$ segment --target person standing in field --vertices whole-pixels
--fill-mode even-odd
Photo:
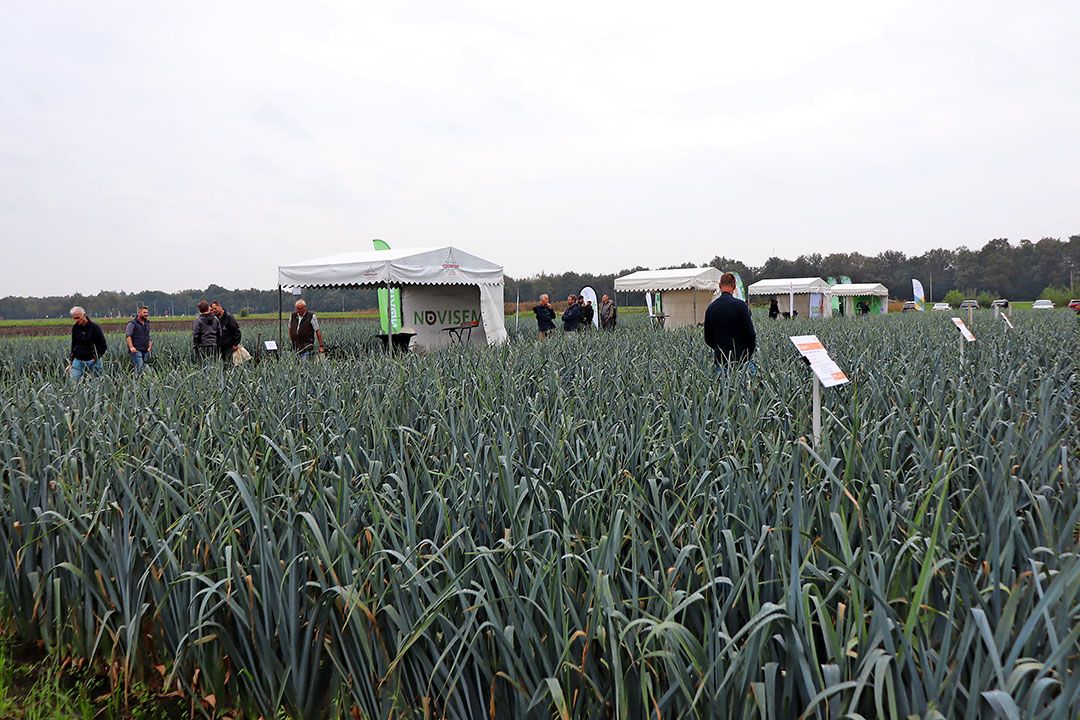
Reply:
[[[574,294],[570,294],[567,299],[569,305],[562,315],[562,319],[564,332],[576,332],[579,328],[582,318],[581,307],[578,303],[578,297]]]
[[[70,309],[70,315],[74,321],[71,334],[70,361],[70,378],[77,381],[87,371],[96,376],[101,376],[103,369],[101,358],[107,350],[107,344],[104,334],[99,326],[89,319],[84,309],[78,305]]]
[[[533,312],[536,317],[539,339],[545,339],[556,327],[554,322],[556,315],[555,310],[551,304],[549,295],[545,293],[540,296],[539,304],[533,307]]]
[[[582,297],[581,306],[581,313],[582,319],[581,330],[586,331],[592,329],[593,320],[595,312],[591,301],[585,300]]]
[[[132,365],[136,375],[140,375],[149,359],[153,343],[151,336],[151,328],[149,318],[149,308],[144,305],[140,305],[134,318],[127,323],[125,330],[125,339]]]
[[[309,311],[305,300],[300,299],[295,302],[295,312],[290,316],[289,335],[293,349],[302,360],[310,358],[314,352],[316,339],[319,353],[325,352],[323,337],[315,314]]]
[[[608,295],[604,294],[601,299],[600,312],[600,322],[602,330],[614,330],[617,320],[617,309],[615,304]]]
[[[777,298],[774,295],[770,300],[770,306],[768,315],[770,319],[777,320],[780,314]]]
[[[199,314],[193,322],[193,354],[196,361],[206,361],[218,353],[220,333],[220,324],[217,317],[210,310],[210,305],[204,299],[198,303]]]
[[[233,356],[240,344],[242,334],[238,323],[233,315],[227,312],[218,300],[213,300],[210,305],[210,310],[218,319],[220,328],[219,345],[222,361],[227,365],[231,364]]]
[[[706,309],[704,323],[704,338],[707,345],[712,349],[717,370],[731,364],[749,362],[756,348],[756,334],[749,308],[745,302],[734,297],[736,282],[735,276],[731,273],[724,273],[721,277],[719,285],[721,294]]]

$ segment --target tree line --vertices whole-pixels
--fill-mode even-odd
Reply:
[[[1075,297],[1080,277],[1080,234],[1064,239],[1046,237],[1034,242],[1025,239],[1014,244],[1003,238],[991,240],[981,248],[935,249],[911,257],[896,249],[869,256],[858,253],[804,254],[792,260],[772,257],[759,266],[750,266],[738,260],[718,255],[706,263],[687,262],[667,267],[688,268],[703,264],[739,273],[747,284],[766,278],[848,276],[855,282],[880,282],[889,288],[892,299],[911,299],[911,278],[921,279],[930,301],[941,301],[950,290],[975,299],[979,294],[1024,301],[1046,295]],[[195,306],[200,299],[219,300],[234,314],[277,312],[279,299],[277,289],[228,289],[215,284],[203,289],[193,289],[172,293],[150,290],[135,292],[103,291],[97,294],[42,297],[7,297],[0,299],[0,318],[15,319],[66,317],[71,306],[82,305],[95,317],[132,315],[138,304],[147,304],[154,316],[195,314]],[[593,274],[570,271],[522,278],[505,277],[505,301],[530,301],[546,291],[557,301],[589,284],[599,293],[612,293],[615,277],[646,268],[638,266],[607,274]],[[311,289],[303,293],[313,309],[320,311],[368,309],[378,306],[375,288]],[[635,293],[619,297],[622,304],[644,305],[643,294]],[[286,310],[291,308],[292,295],[280,298]]]

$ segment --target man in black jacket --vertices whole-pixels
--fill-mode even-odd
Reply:
[[[101,358],[107,350],[107,344],[104,334],[99,326],[88,318],[84,309],[79,306],[71,307],[70,314],[73,320],[70,354],[71,367],[69,376],[74,380],[78,380],[87,370],[96,376],[100,376],[102,372]]]
[[[563,328],[565,332],[575,332],[579,329],[582,319],[581,307],[578,303],[578,297],[574,294],[568,295],[568,306],[562,316]]]
[[[750,360],[756,348],[756,334],[749,309],[745,302],[734,297],[736,282],[735,276],[731,273],[725,273],[721,276],[720,285],[721,295],[710,304],[705,313],[704,328],[705,343],[713,350],[714,360],[718,367],[734,362],[745,362]]]
[[[538,305],[534,306],[533,311],[536,317],[540,340],[546,338],[550,332],[555,330],[554,320],[556,316],[555,311],[550,301],[549,295],[545,293],[540,296],[540,301]]]
[[[220,324],[216,315],[210,312],[210,306],[204,299],[198,303],[199,314],[194,321],[192,338],[194,359],[198,362],[205,362],[219,351]]]
[[[217,316],[219,323],[219,337],[218,341],[223,362],[227,365],[231,364],[233,353],[240,347],[242,332],[234,316],[226,311],[219,301],[215,300],[211,302],[210,309],[213,314]]]

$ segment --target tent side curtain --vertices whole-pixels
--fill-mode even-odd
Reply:
[[[614,289],[618,292],[630,292],[680,290],[717,290],[722,271],[712,267],[700,268],[675,269],[667,270],[640,271],[616,278],[614,282]]]
[[[505,325],[504,298],[504,287],[501,283],[497,285],[479,284],[481,318],[487,340],[490,345],[496,345],[504,343],[508,340],[508,334]]]

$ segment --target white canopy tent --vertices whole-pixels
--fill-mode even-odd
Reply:
[[[748,294],[752,296],[776,296],[782,313],[796,312],[804,317],[814,318],[831,316],[831,305],[828,301],[831,295],[831,285],[823,279],[814,277],[788,278],[762,280],[748,286]]]
[[[842,283],[831,286],[832,296],[841,298],[844,316],[852,316],[856,314],[856,306],[858,302],[866,302],[870,309],[870,313],[877,314],[886,314],[888,310],[888,289],[880,283]]]
[[[639,271],[614,279],[615,292],[656,292],[661,294],[663,313],[667,314],[665,327],[674,328],[698,324],[704,321],[704,313],[718,288],[721,271],[713,267]]]
[[[497,344],[507,341],[503,307],[504,272],[501,266],[449,246],[350,252],[278,267],[279,289],[341,287],[400,287],[404,324],[415,329],[414,345],[421,348],[432,348],[449,344],[451,339],[445,327],[466,324],[475,318],[479,332],[469,332],[470,341]],[[282,314],[279,302],[279,337]]]

